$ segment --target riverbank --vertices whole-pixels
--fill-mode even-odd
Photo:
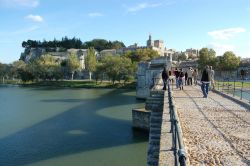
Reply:
[[[63,80],[61,81],[43,81],[37,82],[19,83],[16,81],[7,81],[5,82],[6,84],[17,85],[25,87],[45,87],[62,88],[106,88],[125,89],[136,89],[136,82],[121,83],[117,83],[113,84],[111,82],[107,81],[99,82],[86,80]]]

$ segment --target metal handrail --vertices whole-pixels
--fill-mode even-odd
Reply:
[[[173,147],[172,147],[175,152],[175,165],[178,166],[178,165],[182,166],[186,166],[186,152],[183,141],[182,137],[182,133],[181,128],[180,126],[178,117],[175,105],[174,106],[172,91],[170,87],[170,84],[168,84],[168,94],[170,113],[171,125],[171,129],[173,140]],[[178,156],[178,160],[177,158]]]
[[[244,93],[245,95],[246,96],[247,96],[247,93],[250,96],[250,83],[249,81],[237,80],[233,79],[234,80],[226,79],[221,80],[216,80],[215,87],[215,89],[224,93],[231,94],[234,96],[235,96],[238,91],[238,95],[240,98],[241,101],[244,98],[248,100],[250,101],[250,97],[248,97],[244,97]],[[236,84],[237,82],[241,84],[238,87]]]

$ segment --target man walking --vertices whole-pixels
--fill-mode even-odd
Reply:
[[[213,71],[212,66],[210,66],[210,74],[211,80],[211,84],[213,91],[215,88],[214,75],[214,69]]]
[[[162,72],[162,78],[164,85],[163,90],[166,90],[166,86],[168,85],[169,73],[166,68],[165,66]]]
[[[203,93],[203,98],[207,98],[208,96],[209,85],[211,80],[210,76],[211,78],[211,75],[210,70],[208,64],[203,71],[201,79],[202,86],[201,84],[201,89]]]
[[[189,70],[187,72],[188,80],[187,78],[187,83],[188,85],[192,85],[192,79],[193,71],[191,67],[189,67]]]

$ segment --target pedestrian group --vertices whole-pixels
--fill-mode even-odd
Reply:
[[[182,68],[175,68],[174,72],[173,70],[174,77],[175,75],[176,88],[182,90],[183,90],[183,84],[191,86],[194,84],[194,85],[198,85],[198,75],[199,77],[198,69],[194,69],[191,67],[190,66],[188,70],[184,72]],[[203,92],[203,98],[207,98],[208,97],[209,87],[211,83],[211,89],[214,89],[215,87],[214,75],[214,71],[211,66],[206,65],[202,72],[201,79],[200,79],[202,94]],[[166,90],[166,86],[168,85],[169,81],[174,81],[169,79],[172,73],[170,70],[169,72],[165,66],[162,72],[163,86],[163,90]]]

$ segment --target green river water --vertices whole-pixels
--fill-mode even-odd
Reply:
[[[23,165],[36,166],[142,166],[146,165],[148,134],[132,130],[131,125],[131,112],[132,108],[144,107],[143,101],[137,101],[135,98],[135,92],[130,90],[98,89],[59,89],[37,88],[5,87],[3,85],[0,89],[0,166],[19,166]]]

